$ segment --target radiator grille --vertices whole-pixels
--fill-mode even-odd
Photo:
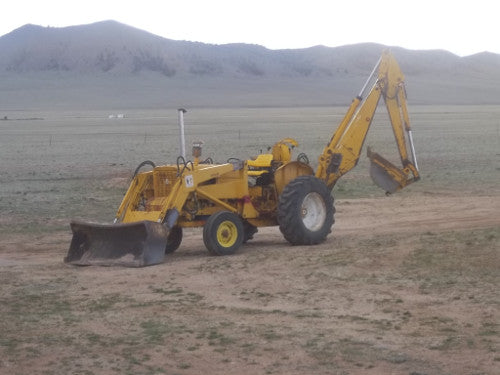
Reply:
[[[164,197],[168,196],[171,192],[174,185],[177,179],[177,167],[166,167],[164,168],[156,168],[153,173],[154,193],[154,197]]]

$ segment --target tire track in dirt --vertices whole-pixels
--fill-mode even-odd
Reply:
[[[402,196],[383,198],[351,199],[337,201],[337,207],[336,222],[334,228],[336,235],[363,235],[386,234],[398,232],[417,232],[459,230],[467,229],[496,227],[500,226],[500,196],[473,196],[469,197],[441,196],[425,196]]]

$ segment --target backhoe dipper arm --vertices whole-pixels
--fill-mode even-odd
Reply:
[[[387,108],[403,166],[402,171],[388,162],[377,154],[373,153],[377,158],[384,172],[389,174],[392,179],[396,180],[398,189],[418,179],[418,173],[408,117],[404,87],[404,77],[396,61],[389,51],[384,51],[382,55],[362,89],[360,93],[352,102],[345,116],[320,156],[316,177],[324,181],[331,190],[339,178],[357,165],[364,142],[380,99],[382,96]],[[409,160],[406,146],[405,130],[408,134],[414,163]],[[365,99],[364,94],[378,69],[378,76]],[[413,179],[408,178],[409,173],[413,174]]]

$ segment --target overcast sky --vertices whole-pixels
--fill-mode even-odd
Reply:
[[[329,47],[365,42],[373,42],[412,49],[444,49],[462,56],[484,51],[500,53],[500,34],[498,4],[495,0],[307,0],[302,1],[288,0],[162,0],[110,0],[3,0],[0,15],[0,36],[28,23],[56,27],[84,24],[111,19],[172,39],[218,44],[241,42],[262,45],[270,49],[303,48],[321,44]]]

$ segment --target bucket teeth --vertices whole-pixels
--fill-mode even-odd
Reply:
[[[110,266],[117,265],[129,267],[141,267],[160,263],[163,261],[167,242],[168,229],[162,224],[150,221],[144,221],[122,224],[114,224],[108,225],[75,221],[70,222],[73,236],[67,256],[64,258],[64,262],[76,265],[95,265]]]

